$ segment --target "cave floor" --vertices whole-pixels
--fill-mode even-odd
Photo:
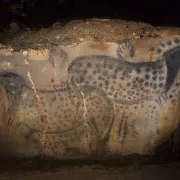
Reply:
[[[10,172],[2,173],[0,175],[0,179],[5,180],[5,179],[18,180],[51,180],[49,179],[56,180],[86,180],[84,179],[91,180],[144,180],[162,180],[176,180],[180,179],[180,163],[168,163],[170,164],[158,165],[144,165],[140,167],[130,166],[122,168],[112,167],[107,169],[102,167],[103,166],[95,166],[95,165],[79,167],[63,168],[57,169],[53,171],[52,170],[44,172],[37,171],[33,172],[33,171],[26,173],[22,171],[14,173]]]
[[[165,156],[160,158],[155,157],[151,158],[147,157],[140,158],[134,157],[122,159],[109,159],[97,161],[54,161],[42,160],[38,161],[26,160],[24,161],[16,159],[16,163],[10,160],[3,161],[5,160],[0,160],[0,180],[36,180],[86,180],[84,179],[91,180],[153,180],[180,180],[180,162],[179,157],[168,158],[168,154],[165,158]]]

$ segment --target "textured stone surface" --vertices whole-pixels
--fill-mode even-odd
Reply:
[[[1,100],[0,104],[1,108],[0,113],[0,151],[2,155],[9,155],[25,157],[29,157],[41,155],[58,158],[67,157],[80,157],[94,155],[113,154],[124,155],[136,153],[143,154],[152,154],[157,146],[161,144],[169,138],[179,124],[180,108],[180,36],[178,36],[178,30],[162,29],[158,30],[148,25],[118,22],[104,21],[88,21],[79,23],[75,21],[67,25],[66,29],[63,27],[58,30],[66,32],[62,37],[72,36],[67,44],[65,40],[61,40],[54,46],[52,42],[48,48],[44,43],[40,49],[34,48],[38,46],[38,37],[44,36],[49,31],[45,29],[46,33],[39,32],[29,37],[35,37],[34,44],[31,42],[28,50],[28,38],[20,45],[20,50],[15,49],[16,44],[12,43],[10,47],[2,44],[0,52]],[[81,37],[78,32],[84,33],[89,30],[88,36]],[[178,147],[179,136],[177,132],[175,140],[175,143]],[[57,28],[52,37],[59,36]],[[96,40],[94,40],[94,34],[100,33]],[[87,27],[92,26],[92,33]],[[153,34],[160,34],[154,37],[149,35]],[[146,36],[148,29],[152,31]],[[143,36],[139,33],[144,29]],[[125,25],[132,28],[124,28]],[[24,50],[21,48],[24,42]]]

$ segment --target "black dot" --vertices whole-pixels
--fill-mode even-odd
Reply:
[[[164,47],[165,47],[165,43],[161,43],[161,46]]]
[[[110,87],[113,92],[115,90],[114,86],[112,86]]]
[[[101,65],[100,64],[96,64],[96,68],[99,69],[101,68]]]
[[[120,71],[117,69],[115,69],[115,73],[118,73]]]
[[[157,71],[153,71],[153,75],[156,75],[157,73]]]
[[[118,77],[115,75],[112,77],[115,79]]]
[[[83,74],[86,74],[87,72],[87,70],[85,70],[84,69]]]
[[[162,51],[159,47],[157,50],[157,53],[161,53]]]
[[[111,64],[108,65],[109,69],[113,69],[113,65]]]
[[[157,79],[157,76],[153,76],[152,79],[155,80]]]
[[[89,74],[88,79],[90,79],[91,81],[92,77],[91,74],[90,76]]]
[[[169,94],[169,98],[172,98],[174,96],[170,95]]]
[[[145,77],[145,79],[150,79],[150,75],[148,74],[146,74]]]
[[[158,69],[162,69],[162,67],[164,66],[160,65],[159,64]]]
[[[113,94],[111,92],[107,92],[109,93],[107,94],[111,96]]]
[[[146,81],[144,85],[147,87],[149,86],[149,83],[147,82]]]
[[[157,130],[157,134],[160,134],[160,132],[161,131]]]
[[[163,70],[159,70],[159,72],[158,70],[159,74],[163,74]]]
[[[131,84],[129,81],[127,84],[128,88]]]
[[[125,76],[127,76],[128,75],[128,71],[123,71],[122,75]]]
[[[100,82],[99,87],[102,87],[102,83],[101,84]]]
[[[155,49],[156,48],[152,47],[151,46],[150,51],[154,51]]]
[[[174,85],[179,86],[180,84],[180,83],[177,83]]]
[[[161,81],[164,80],[164,77],[159,77],[160,82]]]
[[[138,77],[136,77],[136,81],[140,81],[140,78]]]
[[[93,84],[97,84],[97,81],[93,81]]]
[[[94,69],[93,74],[96,74],[98,72],[95,70]]]
[[[142,71],[140,69],[136,69],[136,72],[139,73]]]
[[[106,76],[108,75],[108,71],[103,71],[103,75]]]
[[[108,80],[112,78],[112,76],[108,75],[107,78]]]
[[[125,80],[124,79],[123,75],[122,77],[120,77],[121,80]]]
[[[152,66],[153,71],[154,70],[158,69],[157,68],[156,65]]]
[[[153,84],[153,88],[156,89],[157,88],[157,84]]]
[[[163,83],[160,83],[159,86],[160,88],[163,87]]]
[[[146,68],[146,70],[144,71],[149,72],[150,70],[150,68]]]
[[[180,41],[177,37],[174,41],[177,45]]]
[[[144,82],[144,79],[140,79],[140,82]]]
[[[87,67],[91,67],[91,63],[87,63]]]
[[[82,67],[82,63],[78,62],[80,63],[78,63],[79,67]]]
[[[172,41],[168,41],[167,43],[169,46],[172,45]]]
[[[105,69],[107,66],[107,62],[105,60],[103,65]]]
[[[84,81],[84,77],[82,75],[80,78],[80,83],[82,83]]]
[[[109,81],[106,80],[105,83],[107,86],[109,83]]]
[[[117,95],[115,93],[114,98],[117,98]]]

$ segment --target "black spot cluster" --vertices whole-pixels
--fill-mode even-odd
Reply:
[[[169,40],[168,42],[164,43],[165,42],[161,43],[161,46],[160,44],[161,47],[156,47],[158,48],[152,47],[151,46],[150,51],[154,51],[158,54],[159,54],[163,52],[163,48],[167,47],[171,47],[173,44],[174,42],[176,45],[180,44],[180,39],[176,38],[173,40]]]

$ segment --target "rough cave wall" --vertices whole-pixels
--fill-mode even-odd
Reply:
[[[96,155],[124,155],[137,153],[142,154],[153,154],[155,148],[167,140],[178,126],[180,118],[180,70],[180,44],[179,29],[168,29],[154,28],[149,25],[130,22],[121,22],[91,20],[93,21],[74,21],[63,27],[55,27],[48,30],[42,30],[34,34],[30,33],[19,35],[12,40],[10,45],[1,44],[0,57],[1,94],[0,109],[0,155],[30,157],[42,155],[57,158],[80,157]],[[47,45],[47,39],[51,45]]]

